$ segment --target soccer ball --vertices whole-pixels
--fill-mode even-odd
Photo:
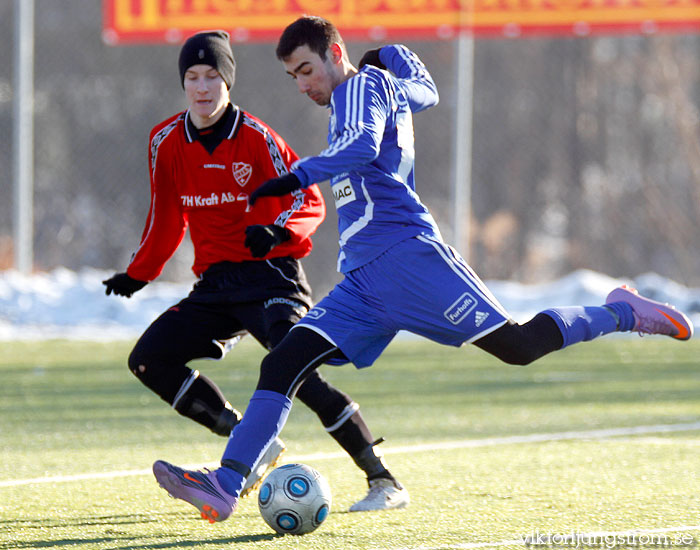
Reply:
[[[331,491],[328,483],[318,471],[308,465],[300,464],[286,464],[272,471],[265,479],[259,491],[258,502],[260,513],[267,524],[277,533],[300,535],[312,532],[324,521],[330,512],[331,502]]]

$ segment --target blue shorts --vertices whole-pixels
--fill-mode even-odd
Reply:
[[[335,345],[359,368],[371,365],[389,344],[399,330],[406,330],[442,344],[457,346],[474,341],[495,330],[507,322],[509,315],[469,266],[453,248],[434,238],[421,235],[398,243],[371,262],[352,271],[293,328],[305,327],[316,332]]]

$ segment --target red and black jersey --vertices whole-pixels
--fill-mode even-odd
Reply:
[[[223,121],[225,134],[216,147],[208,147],[190,121],[187,111],[180,113],[160,123],[152,129],[148,156],[151,188],[151,205],[139,248],[135,252],[126,272],[136,280],[151,281],[157,277],[180,244],[188,226],[194,247],[195,260],[191,270],[198,276],[213,264],[224,261],[236,262],[257,260],[244,245],[246,227],[256,224],[275,224],[286,227],[291,235],[289,240],[275,247],[264,259],[286,256],[297,258],[305,257],[312,248],[311,236],[325,216],[325,205],[317,185],[280,197],[264,197],[251,208],[247,203],[250,193],[268,179],[284,174],[298,157],[277,133],[263,122],[235,106],[230,106]]]

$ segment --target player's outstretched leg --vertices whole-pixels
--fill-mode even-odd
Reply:
[[[160,486],[164,488],[172,497],[186,501],[199,509],[202,518],[212,523],[226,520],[236,509],[238,498],[229,494],[221,487],[215,471],[195,471],[183,469],[164,461],[159,460],[154,463],[153,472]]]
[[[610,292],[603,306],[572,306],[551,308],[541,312],[528,322],[521,325],[513,322],[507,323],[498,329],[474,342],[476,346],[510,364],[527,365],[549,353],[580,342],[590,341],[600,336],[614,332],[637,331],[641,334],[655,334],[666,335],[678,340],[689,340],[694,332],[693,324],[688,317],[671,305],[658,302],[642,296],[633,288],[624,285]]]
[[[667,335],[679,340],[687,340],[691,338],[694,330],[693,325],[689,318],[672,305],[655,301],[640,295],[637,290],[626,285],[622,285],[610,292],[606,300],[606,305],[622,302],[630,305],[632,309],[635,323],[632,329],[640,334],[654,334]]]

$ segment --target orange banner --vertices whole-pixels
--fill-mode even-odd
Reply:
[[[392,37],[449,39],[464,30],[480,36],[517,36],[544,34],[561,34],[583,36],[594,33],[615,33],[624,32],[651,33],[663,31],[700,32],[700,0],[104,0],[103,38],[109,44],[144,42],[179,42],[186,36],[199,30],[217,28],[228,30],[235,41],[276,40],[284,27],[302,14],[321,15],[333,21],[346,38],[381,40]]]

